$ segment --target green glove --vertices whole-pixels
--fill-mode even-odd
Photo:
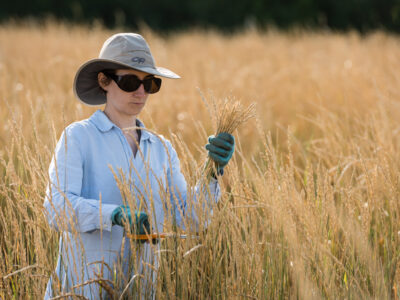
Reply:
[[[132,221],[131,212],[129,206],[123,205],[120,206],[113,210],[111,217],[112,223],[114,225],[124,226],[124,224],[128,222],[131,227],[132,225]]]
[[[114,225],[124,226],[124,224],[128,222],[131,229],[131,232],[135,232],[137,234],[150,234],[150,225],[148,219],[148,215],[144,212],[139,212],[135,210],[134,215],[134,222],[132,216],[131,212],[130,207],[125,205],[122,205],[113,210],[111,217],[112,223]]]
[[[223,175],[223,169],[228,163],[232,156],[234,152],[235,142],[233,135],[224,132],[220,133],[216,136],[210,136],[208,140],[209,142],[205,147],[209,152],[209,156],[216,162],[217,166],[217,170],[218,174]]]
[[[136,233],[142,235],[151,233],[150,229],[150,225],[148,220],[148,216],[145,212],[141,212],[135,211],[136,227]]]

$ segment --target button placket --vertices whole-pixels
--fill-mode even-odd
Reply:
[[[126,168],[126,172],[124,173],[128,176],[128,182],[132,183],[129,188],[131,192],[135,189],[135,182],[140,182],[139,177],[141,177],[143,169],[143,159],[145,159],[145,154],[142,148],[142,141],[138,146],[138,153],[133,157],[133,152],[125,136],[120,128],[115,128],[118,132],[118,136],[120,140],[124,150],[127,163]],[[144,157],[142,159],[142,153]]]

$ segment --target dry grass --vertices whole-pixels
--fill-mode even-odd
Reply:
[[[199,177],[198,171],[204,162],[206,136],[214,133],[210,117],[196,87],[217,98],[233,96],[247,106],[253,102],[257,102],[257,119],[249,121],[236,132],[237,151],[223,178],[223,195],[214,213],[208,230],[200,233],[200,239],[167,240],[163,243],[157,287],[159,298],[238,298],[260,299],[275,298],[357,298],[398,298],[400,283],[400,173],[399,107],[400,93],[400,39],[380,32],[362,37],[355,33],[342,34],[302,32],[283,33],[277,32],[260,33],[251,31],[229,37],[207,32],[180,33],[164,39],[148,31],[144,31],[159,65],[169,67],[184,77],[179,81],[164,81],[162,91],[150,98],[141,118],[149,128],[167,136],[175,143],[188,184],[193,185]],[[54,266],[57,253],[58,234],[50,230],[41,211],[47,179],[47,169],[56,140],[66,124],[88,117],[95,109],[82,106],[73,96],[71,85],[76,70],[85,60],[97,56],[101,44],[111,33],[101,28],[88,29],[64,25],[50,24],[44,27],[4,25],[0,28],[0,116],[3,121],[0,127],[1,180],[0,185],[0,298],[40,298]],[[107,281],[95,278],[107,293]]]

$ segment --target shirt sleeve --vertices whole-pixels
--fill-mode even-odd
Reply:
[[[81,196],[83,176],[84,161],[79,144],[74,136],[67,129],[62,134],[60,139],[57,144],[49,169],[49,182],[44,203],[45,214],[50,226],[59,231],[82,232],[89,232],[100,228],[110,231],[112,226],[111,213],[118,205],[104,204],[100,204],[99,199],[88,199]]]
[[[178,226],[185,230],[185,225],[183,221],[184,216],[190,214],[196,230],[198,230],[200,220],[204,221],[204,227],[206,227],[212,214],[212,206],[220,199],[220,188],[217,179],[211,178],[209,182],[206,183],[198,182],[195,187],[188,192],[186,181],[180,169],[180,162],[175,150],[169,143],[170,164],[170,168],[167,173],[168,183],[170,191],[171,203],[174,210],[173,211],[177,226]],[[199,206],[200,202],[203,202],[204,206]],[[202,218],[198,213],[203,213]]]

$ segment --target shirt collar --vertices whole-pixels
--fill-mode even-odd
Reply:
[[[102,110],[98,110],[88,119],[102,132],[106,132],[112,129],[113,127],[118,128],[105,114]],[[141,141],[148,140],[149,140],[154,143],[155,139],[155,138],[153,134],[146,130],[141,130]],[[145,129],[145,126],[143,122],[138,119],[136,119],[136,127],[140,127]]]
[[[136,119],[136,126],[144,129],[145,130],[141,130],[141,135],[140,140],[151,140],[149,141],[154,142],[156,138],[155,137],[154,135],[147,130],[146,131],[145,126],[143,122],[138,119]]]

